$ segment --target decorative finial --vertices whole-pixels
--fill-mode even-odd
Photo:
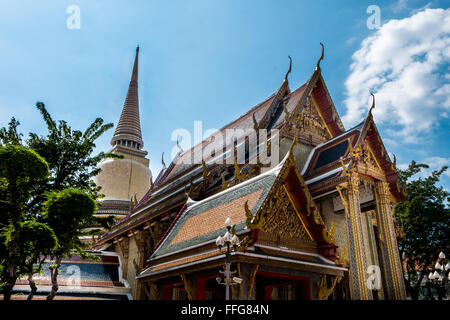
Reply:
[[[295,130],[294,133],[294,138],[292,142],[288,153],[291,154],[293,151],[293,149],[297,142],[297,130]]]
[[[285,119],[288,119],[290,114],[286,106],[286,103],[283,103],[283,110],[285,114]]]
[[[177,147],[179,151],[180,154],[181,152],[182,154],[183,150],[180,145],[179,142],[179,134],[177,137]]]
[[[343,176],[348,176],[350,175],[348,171],[347,167],[346,167],[342,157],[340,157],[340,160],[343,171]]]
[[[139,47],[140,49],[139,44],[138,42],[136,49],[137,52],[139,52]]]
[[[324,46],[321,41],[320,44],[322,46],[322,50],[321,55],[317,63],[316,70],[320,70],[320,63],[322,59],[323,61],[324,55]]]
[[[240,171],[239,167],[237,163],[237,157],[236,146],[234,146],[234,175],[237,180],[240,172]]]
[[[202,159],[203,178],[206,181],[210,181],[214,178],[211,176],[210,177],[210,173],[207,168],[206,163],[204,159]]]
[[[190,198],[190,190],[188,191],[185,185],[184,190],[186,200],[187,202]]]
[[[373,99],[372,101],[372,105],[369,111],[370,116],[372,113],[372,111],[375,107],[375,97],[373,93],[371,93]]]
[[[259,128],[259,125],[255,117],[255,113],[253,113],[252,117],[253,119],[253,123],[254,129],[256,132]]]
[[[221,175],[222,183],[222,190],[225,190],[228,186],[227,182],[226,184],[225,174],[223,174]]]
[[[166,169],[166,165],[164,161],[164,153],[163,151],[161,161],[164,169],[165,167]]]
[[[287,81],[288,76],[292,69],[292,59],[289,55],[288,57],[290,61],[289,69],[288,70],[285,76],[284,81]]]

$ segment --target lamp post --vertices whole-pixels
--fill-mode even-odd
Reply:
[[[242,279],[232,276],[236,271],[230,271],[231,263],[231,252],[236,250],[240,245],[239,239],[236,235],[231,233],[232,227],[231,219],[228,217],[225,222],[225,225],[227,229],[226,233],[222,236],[218,236],[216,240],[216,244],[220,251],[225,244],[227,249],[226,248],[225,257],[226,255],[225,271],[220,271],[220,273],[224,274],[224,280],[222,283],[222,278],[218,277],[216,279],[218,283],[226,286],[226,295],[225,299],[229,301],[229,293],[230,285],[234,285],[242,283]]]
[[[446,295],[446,288],[448,283],[450,279],[450,263],[449,259],[446,259],[446,255],[442,252],[441,251],[439,255],[439,259],[436,263],[434,269],[435,269],[434,274],[432,271],[428,276],[428,278],[430,282],[438,286],[443,293],[443,295]],[[441,298],[441,296],[439,293],[438,297]],[[448,262],[445,264],[446,260]]]

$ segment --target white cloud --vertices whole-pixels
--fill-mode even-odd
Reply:
[[[375,119],[378,123],[387,123],[399,127],[394,130],[387,131],[395,140],[400,137],[403,142],[416,142],[433,128],[442,116],[446,116],[450,110],[450,82],[449,78],[450,44],[450,9],[426,9],[407,18],[399,20],[391,20],[383,25],[372,35],[362,41],[360,49],[353,54],[353,62],[350,68],[351,73],[346,80],[346,98],[344,102],[347,109],[343,121],[347,127],[353,126],[364,118],[371,104],[370,92],[374,93],[376,97],[376,107],[373,112]]]
[[[448,166],[449,168],[442,174],[448,177],[450,177],[450,158],[436,157],[428,157],[421,162],[427,164],[431,167],[423,171],[424,175],[427,176],[431,175],[432,171],[436,170],[440,170],[443,166]]]
[[[426,164],[430,167],[426,169],[421,169],[421,170],[414,178],[413,176],[413,180],[419,177],[425,178],[431,175],[433,171],[436,171],[442,169],[442,167],[447,166],[449,167],[443,174],[443,176],[450,177],[450,162],[450,158],[448,158],[433,156],[435,157],[428,157],[416,162],[422,164]],[[403,163],[401,164],[397,164],[397,168],[402,169],[400,170],[405,170],[409,167],[409,163]]]

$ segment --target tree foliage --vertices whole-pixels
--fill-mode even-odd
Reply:
[[[45,158],[49,165],[52,175],[49,187],[53,190],[62,190],[68,187],[83,189],[89,191],[93,195],[96,200],[99,196],[98,192],[100,189],[94,183],[91,178],[98,174],[101,170],[96,165],[106,157],[112,157],[113,155],[101,152],[95,156],[91,156],[95,147],[95,140],[114,125],[112,123],[104,124],[102,119],[98,118],[83,132],[71,128],[66,121],[60,120],[57,124],[50,115],[42,102],[38,102],[36,106],[41,113],[47,126],[48,132],[47,136],[39,136],[34,133],[30,133],[30,137],[27,141],[27,145]]]
[[[51,178],[46,185],[42,185],[42,195],[45,191],[58,190],[62,190],[69,187],[85,190],[96,200],[101,199],[104,195],[100,193],[101,187],[96,185],[91,178],[100,173],[100,169],[97,165],[105,158],[113,158],[122,157],[114,154],[101,152],[93,157],[92,154],[95,147],[95,141],[106,131],[113,127],[112,123],[104,124],[103,119],[99,118],[95,119],[84,132],[78,130],[74,130],[68,125],[66,121],[61,120],[57,123],[48,112],[42,102],[37,102],[36,106],[40,112],[47,127],[49,133],[45,136],[39,136],[33,132],[29,134],[30,138],[27,141],[27,145],[45,158],[49,166],[51,173]],[[86,223],[86,227],[99,225],[108,230],[115,222],[115,217],[99,218],[92,216]],[[41,204],[43,199],[36,199],[36,205]],[[34,208],[38,211],[39,207]]]
[[[72,129],[66,121],[54,121],[42,103],[38,102],[36,106],[40,112],[49,132],[44,137],[31,132],[25,143],[17,129],[20,123],[13,117],[6,128],[0,128],[0,288],[4,293],[5,300],[9,298],[17,277],[27,275],[32,288],[31,297],[36,288],[32,279],[33,273],[39,272],[45,256],[56,257],[57,261],[77,250],[82,258],[92,257],[83,250],[87,247],[79,241],[79,236],[83,234],[83,228],[100,225],[108,229],[114,222],[114,218],[97,219],[93,215],[96,208],[95,200],[101,198],[100,187],[95,185],[91,178],[99,173],[98,163],[106,157],[117,157],[111,154],[101,153],[92,157],[96,139],[113,126],[111,123],[104,124],[102,118],[97,118],[84,132]]]
[[[47,298],[49,300],[53,299],[58,289],[57,280],[58,271],[63,257],[70,256],[73,250],[77,250],[82,257],[84,253],[83,249],[83,245],[78,237],[86,223],[92,216],[96,209],[96,204],[92,197],[82,190],[72,188],[68,188],[61,191],[56,191],[49,194],[47,199],[44,204],[44,216],[48,224],[54,231],[58,239],[58,244],[52,255],[55,259],[55,263],[51,268],[52,291]]]
[[[438,185],[441,175],[447,170],[447,167],[432,172],[429,176],[424,178],[420,177],[413,180],[411,179],[422,170],[429,167],[427,164],[418,164],[413,160],[406,170],[398,170],[400,180],[407,183],[408,199],[397,205],[395,210],[396,218],[403,229],[405,240],[399,243],[399,248],[400,254],[406,267],[405,274],[405,282],[408,293],[413,299],[419,299],[422,288],[421,284],[424,278],[430,271],[436,262],[440,251],[448,250],[448,246],[450,242],[450,211],[448,205],[450,198],[450,194],[443,187]]]
[[[18,121],[13,117],[8,125],[8,128],[0,128],[0,145],[10,145],[8,144],[17,145],[22,145],[22,141],[21,137],[24,136],[20,133],[18,133],[17,128],[20,124],[20,122]]]
[[[1,262],[3,266],[1,278],[5,285],[3,289],[5,299],[9,300],[11,292],[17,278],[24,269],[26,262],[25,250],[22,246],[27,235],[23,228],[28,228],[27,219],[30,219],[28,210],[30,203],[35,196],[40,185],[48,178],[49,170],[48,166],[45,160],[34,151],[22,146],[9,144],[5,146],[0,146],[0,208],[1,212],[0,223],[0,243]]]
[[[44,204],[44,216],[45,220],[55,233],[59,241],[58,249],[56,254],[70,254],[72,249],[76,249],[79,242],[78,236],[85,224],[95,212],[96,208],[96,202],[85,191],[73,188],[68,188],[61,191],[56,191],[49,194]]]

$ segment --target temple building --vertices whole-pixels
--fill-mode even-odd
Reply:
[[[291,90],[288,79],[292,65],[273,94],[221,129],[219,134],[232,130],[246,132],[252,131],[257,134],[238,136],[206,156],[201,152],[217,141],[211,136],[189,150],[181,150],[151,183],[140,132],[137,90],[137,55],[129,90],[122,115],[112,141],[113,151],[127,156],[122,160],[108,160],[102,165],[103,173],[97,180],[106,196],[102,210],[125,214],[130,200],[136,193],[137,203],[132,203],[131,211],[95,243],[94,248],[118,253],[121,258],[121,273],[128,282],[133,299],[225,299],[225,287],[215,280],[221,277],[225,262],[224,249],[218,250],[215,239],[226,231],[224,222],[229,217],[233,225],[232,232],[240,239],[240,247],[231,254],[230,261],[240,281],[231,287],[230,299],[322,300],[327,299],[407,299],[397,245],[398,232],[393,214],[395,204],[405,199],[405,188],[399,184],[395,161],[391,161],[374,122],[370,109],[364,121],[355,127],[347,130],[343,126],[326,86],[320,67],[324,52],[322,46],[322,53],[309,79],[297,89]],[[276,161],[266,161],[268,156]]]

